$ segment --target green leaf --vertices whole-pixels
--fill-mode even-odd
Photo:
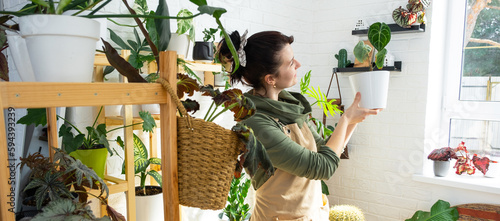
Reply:
[[[372,49],[371,46],[367,45],[365,45],[363,41],[359,41],[357,45],[355,46],[353,51],[355,56],[358,61],[363,62],[368,59],[369,54]]]
[[[76,136],[71,132],[72,128],[73,127],[67,127],[67,126],[63,124],[61,126],[59,130],[59,137],[62,137],[62,144],[64,145],[64,149],[66,152],[68,154],[74,151],[84,144],[85,136],[84,134],[79,134]]]
[[[404,220],[406,221],[423,221],[428,220],[430,216],[430,212],[425,212],[420,210],[416,212],[415,212],[413,216],[409,219]]]
[[[151,165],[152,164],[157,165],[161,165],[161,159],[159,158],[153,157],[149,159]]]
[[[138,157],[138,158],[142,158],[147,160],[148,158],[148,151],[146,147],[140,138],[135,134],[133,135],[134,147],[134,155]]]
[[[177,20],[177,29],[176,33],[180,35],[187,33],[191,30],[194,30],[193,18],[185,19],[181,19],[179,18],[185,17],[189,17],[193,16],[193,13],[187,9],[183,9],[178,12],[177,17],[179,17]],[[190,38],[191,40],[191,35]]]
[[[199,6],[206,5],[207,5],[207,1],[205,0],[190,0],[191,2]]]
[[[322,193],[326,195],[330,195],[328,186],[326,184],[322,179],[321,181]]]
[[[27,114],[19,119],[17,122],[19,124],[23,124],[28,125],[35,124],[35,126],[41,125],[44,126],[47,124],[46,111],[46,109],[44,108],[28,108],[27,110]]]
[[[72,0],[60,0],[56,9],[56,14],[61,14],[63,13],[63,9],[70,4]]]
[[[301,78],[300,85],[301,94],[305,94],[308,89],[310,83],[311,71],[313,70],[309,70],[304,76],[304,77]]]
[[[156,123],[155,120],[149,112],[144,111],[140,111],[139,114],[142,120],[143,120],[143,124],[142,125],[143,131],[148,132],[154,132],[154,128],[156,127]]]
[[[385,57],[387,53],[387,51],[384,47],[384,49],[380,51],[376,54],[376,58],[375,62],[378,69],[382,69],[384,64]]]
[[[134,159],[134,164],[135,174],[142,173],[142,172],[146,172],[146,170],[149,165],[149,161],[147,159],[141,158],[137,156],[135,156]]]
[[[379,22],[378,22],[371,25],[368,31],[368,38],[370,42],[374,47],[377,51],[380,51],[385,48],[385,47],[389,42],[391,39],[391,31],[387,24]]]
[[[110,33],[110,39],[122,49],[125,49],[133,51],[133,49],[123,41],[123,39],[116,34],[113,30],[108,28],[108,29]]]
[[[32,2],[43,7],[48,8],[49,6],[49,4],[44,0],[31,0]]]
[[[168,19],[155,19],[154,22],[155,20],[156,31],[158,35],[158,50],[161,51],[165,51],[167,48],[171,37],[170,22]],[[159,4],[156,10],[155,14],[161,16],[169,16],[169,13],[167,4],[166,0],[159,0]]]
[[[458,220],[459,216],[458,211],[455,207],[450,207],[450,203],[442,200],[438,200],[431,208],[431,212],[425,212],[420,210],[416,212],[415,213],[410,219],[406,219],[406,221],[436,221],[447,220],[453,221]]]
[[[102,40],[102,41],[104,45],[104,51],[109,62],[121,75],[126,76],[130,83],[131,82],[147,82],[145,79],[140,76],[138,70],[134,68],[131,64],[118,54],[118,53],[109,43],[104,40]]]
[[[73,171],[75,175],[77,183],[78,186],[82,186],[83,179],[87,180],[90,186],[91,189],[92,187],[94,182],[92,181],[96,181],[102,184],[104,182],[95,172],[95,171],[89,168],[85,165],[79,160],[72,160],[72,162],[69,166],[69,169]],[[109,191],[106,185],[102,185],[103,190],[106,192],[106,196],[108,195]]]
[[[153,170],[149,170],[147,174],[153,177],[155,180],[160,186],[161,188],[162,186],[162,178],[161,173],[160,175],[157,171]]]

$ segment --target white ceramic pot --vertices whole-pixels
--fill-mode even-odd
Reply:
[[[433,165],[434,175],[438,177],[444,177],[448,174],[450,167],[450,160],[446,160],[448,161],[433,161]]]
[[[42,15],[35,15],[23,16],[19,18],[19,24],[21,36],[25,39],[29,55],[35,75],[36,81],[51,82],[92,82],[92,77],[93,67],[96,43],[99,39],[99,30],[100,26],[98,22],[90,19],[73,16],[59,15]]]
[[[13,32],[7,31],[7,35],[6,35],[9,46],[8,48],[12,57],[17,70],[20,77],[23,82],[32,82],[36,81],[35,77],[29,56],[28,49],[27,49],[25,40],[18,34]]]
[[[153,221],[164,220],[163,203],[163,194],[161,193],[159,194],[147,196],[135,196],[136,204],[136,220],[147,221]],[[146,186],[146,188],[153,187],[151,186]]]
[[[360,107],[371,109],[382,108],[386,108],[389,82],[389,71],[373,71],[369,72],[365,72],[359,73],[349,76],[350,83],[354,93],[359,92],[361,93]]]
[[[160,114],[160,105],[158,104],[143,104],[142,107],[142,111],[146,111],[153,115]]]
[[[190,46],[191,42],[189,39],[188,35],[183,34],[181,35],[176,34],[178,33],[173,33],[172,32],[171,37],[169,44],[167,48],[167,51],[176,51],[178,55],[183,55],[185,59],[188,58],[188,53]]]

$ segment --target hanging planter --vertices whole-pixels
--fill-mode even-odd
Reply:
[[[96,43],[99,39],[99,30],[100,26],[98,22],[90,19],[72,16],[39,14],[35,15],[23,16],[19,18],[19,24],[21,36],[25,39],[29,55],[35,75],[36,81],[51,82],[92,82],[92,75]]]

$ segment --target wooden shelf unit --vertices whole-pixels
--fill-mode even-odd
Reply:
[[[60,107],[91,106],[116,105],[126,105],[125,111],[124,124],[132,124],[131,104],[149,104],[156,103],[160,104],[160,113],[161,141],[162,155],[164,212],[166,221],[180,221],[180,213],[178,191],[177,162],[177,135],[176,106],[160,84],[128,83],[59,83],[37,82],[0,82],[0,109],[17,108],[47,108],[49,146],[58,147],[57,140],[57,134],[55,108]],[[135,190],[133,156],[133,133],[132,128],[125,128],[125,147],[126,181],[111,177],[106,177],[117,185],[110,185],[110,192],[127,192],[127,220],[131,221],[136,220],[135,213]],[[0,178],[6,182],[0,182],[0,220],[15,220],[15,214],[8,211],[10,186],[7,182],[9,175],[9,163],[7,154],[3,153],[0,157],[0,161],[3,169],[0,169]],[[160,71],[160,76],[170,82],[175,91],[176,86],[177,56],[175,52],[168,51],[160,53],[160,62],[163,64]],[[5,126],[0,126],[0,149],[8,151]],[[0,118],[0,125],[6,125],[3,113]]]

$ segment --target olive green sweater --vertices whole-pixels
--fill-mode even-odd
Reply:
[[[253,96],[251,91],[244,95],[253,101],[257,110],[255,115],[243,122],[252,128],[257,138],[264,146],[275,168],[285,171],[294,175],[311,179],[329,179],[334,173],[340,160],[336,153],[326,146],[324,141],[309,124],[308,125],[315,139],[318,148],[317,152],[311,151],[293,141],[284,134],[281,123],[285,125],[296,123],[301,127],[306,122],[311,111],[311,107],[308,101],[299,93],[284,91],[280,92],[278,101],[263,97],[254,95]],[[258,169],[252,180],[253,188],[258,189],[268,179],[263,170]],[[279,119],[280,124],[274,118]]]

